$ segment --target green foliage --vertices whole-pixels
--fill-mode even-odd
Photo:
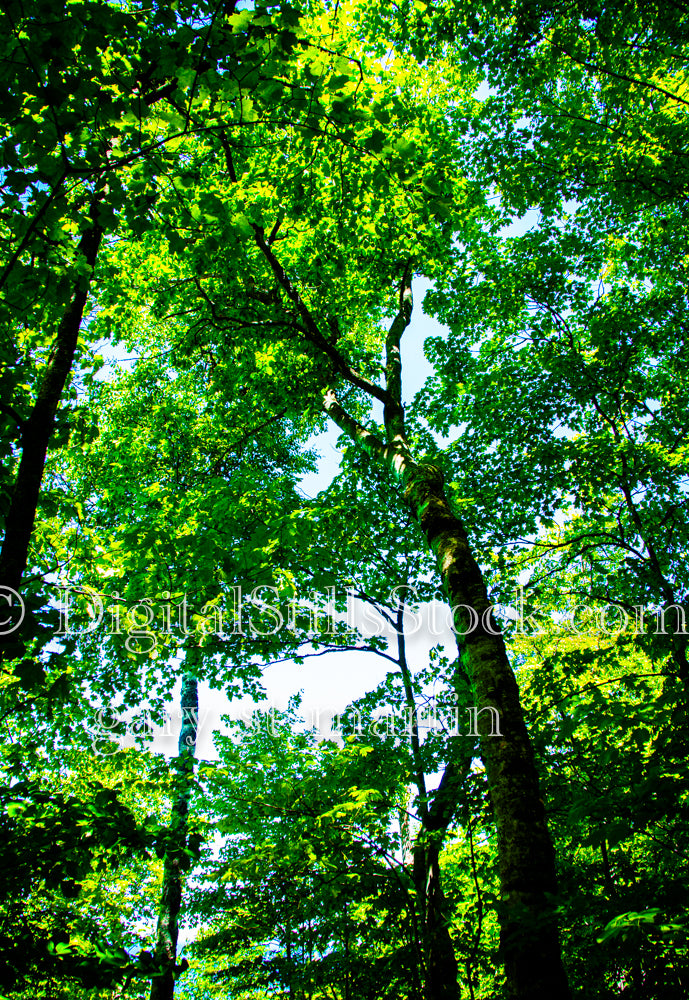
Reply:
[[[296,713],[257,716],[251,725],[241,724],[234,738],[218,738],[219,762],[206,770],[208,809],[227,839],[206,875],[207,885],[192,904],[206,924],[194,950],[204,962],[210,992],[224,982],[239,996],[258,997],[264,988],[284,995],[312,991],[312,996],[327,996],[330,990],[348,990],[351,995],[365,995],[373,989],[381,995],[419,997],[414,950],[414,890],[409,874],[396,856],[400,843],[388,826],[395,809],[397,767],[394,753],[353,740],[339,748],[331,743],[320,743],[306,730],[299,731]]]
[[[37,455],[41,487],[22,592],[29,612],[23,629],[1,643],[0,720],[11,742],[3,751],[0,928],[4,992],[20,996],[143,994],[157,968],[150,952],[164,860],[177,859],[197,934],[178,996],[436,998],[429,984],[429,926],[448,934],[462,989],[474,998],[514,995],[515,984],[498,973],[510,909],[488,748],[439,731],[393,740],[375,720],[384,709],[403,713],[433,690],[466,708],[478,688],[465,672],[474,640],[459,641],[459,660],[436,648],[427,665],[406,662],[405,641],[351,633],[345,626],[345,586],[396,624],[392,588],[404,588],[409,613],[436,596],[438,530],[422,551],[418,526],[438,496],[409,507],[415,484],[445,482],[448,518],[458,511],[482,566],[470,586],[508,604],[523,584],[532,618],[528,628],[503,618],[528,727],[557,856],[561,937],[573,991],[592,1000],[684,997],[689,974],[686,935],[686,844],[687,558],[687,16],[678,6],[639,2],[319,4],[52,2],[7,2],[0,17],[0,411],[0,515],[8,511],[75,294],[89,292],[63,385],[50,398],[49,453]],[[261,671],[271,660],[313,656],[327,648],[385,657],[396,669],[343,714],[344,743],[318,742],[292,710],[229,729],[184,795],[192,833],[180,857],[168,818],[179,783],[151,752],[116,748],[126,723],[91,731],[97,712],[160,711],[191,660],[195,679],[229,696],[262,696]],[[433,281],[424,306],[448,328],[424,347],[434,374],[404,414],[397,355],[412,275]],[[309,440],[338,410],[344,414],[341,471],[313,501],[302,496],[298,480],[315,465]],[[309,613],[283,628],[306,591],[312,613],[337,588],[333,631],[314,635]],[[69,586],[71,634],[56,635],[60,582]],[[438,913],[429,911],[429,876],[443,880]],[[93,269],[84,250],[86,233],[103,235]],[[237,586],[249,597],[240,619]]]
[[[102,758],[82,748],[55,746],[50,760],[39,747],[12,747],[3,754],[2,822],[3,838],[3,891],[0,906],[3,964],[2,987],[9,995],[23,995],[40,984],[70,983],[73,989],[90,989],[147,974],[145,944],[133,923],[145,916],[146,907],[140,894],[151,893],[156,877],[151,871],[152,860],[167,833],[157,813],[166,785],[165,770],[151,757],[131,750]]]

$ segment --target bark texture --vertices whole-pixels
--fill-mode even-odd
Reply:
[[[159,911],[155,955],[156,964],[164,970],[161,974],[152,978],[150,1000],[172,1000],[174,993],[179,923],[182,897],[183,874],[185,866],[185,850],[187,843],[187,823],[197,735],[198,711],[198,682],[193,674],[185,673],[182,680],[181,701],[182,722],[179,739],[177,764],[178,778],[178,789],[171,813],[171,845],[164,858],[163,883]]]
[[[554,851],[546,822],[531,745],[521,709],[517,684],[500,634],[492,617],[485,582],[468,544],[467,533],[445,499],[441,474],[431,466],[420,466],[403,462],[397,466],[407,497],[430,548],[434,553],[453,614],[457,634],[460,662],[471,682],[478,709],[492,705],[499,713],[501,736],[490,736],[492,719],[479,716],[480,743],[496,823],[503,909],[501,941],[510,994],[520,1000],[569,997],[569,988],[561,959],[557,929],[550,899],[557,891]]]

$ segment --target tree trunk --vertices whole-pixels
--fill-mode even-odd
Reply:
[[[161,974],[152,978],[150,1000],[173,1000],[176,966],[179,915],[181,907],[183,873],[185,866],[185,850],[187,842],[187,822],[197,734],[198,708],[198,686],[196,676],[186,672],[182,679],[181,702],[182,721],[179,739],[177,764],[178,778],[178,790],[171,811],[171,845],[164,858],[163,883],[159,911],[155,957],[157,965],[162,968]]]
[[[555,856],[546,822],[531,745],[522,714],[517,684],[492,614],[483,577],[468,544],[466,532],[444,496],[441,473],[432,466],[420,466],[408,461],[394,463],[410,504],[430,548],[434,552],[453,615],[461,666],[470,680],[478,709],[491,706],[498,711],[500,735],[491,735],[493,719],[479,718],[480,747],[486,769],[497,833],[503,912],[501,924],[501,941],[510,995],[519,1000],[538,1000],[570,997],[562,962],[551,898],[556,892]]]
[[[552,898],[556,892],[555,856],[545,817],[531,745],[521,709],[518,689],[503,640],[492,615],[483,575],[471,551],[464,527],[444,496],[442,473],[431,464],[420,464],[413,459],[404,432],[401,403],[388,403],[386,418],[387,447],[341,408],[333,392],[328,392],[324,403],[327,414],[374,459],[387,465],[396,476],[429,547],[433,551],[452,612],[459,656],[456,680],[458,698],[463,701],[468,678],[476,709],[493,708],[498,712],[500,735],[492,735],[492,721],[478,715],[480,747],[486,770],[497,833],[497,846],[502,895],[501,946],[510,997],[514,1000],[566,1000],[570,995],[562,960]]]
[[[61,320],[32,412],[21,428],[22,453],[5,523],[5,533],[0,556],[0,584],[18,591],[27,562],[29,547],[50,438],[54,429],[56,413],[66,381],[72,369],[79,333],[88,296],[90,280],[95,264],[102,236],[102,229],[95,223],[85,231],[78,246],[77,259],[83,258],[89,268],[89,275],[78,278],[71,302]]]
[[[441,885],[439,859],[442,845],[438,838],[421,829],[413,853],[413,875],[423,920],[423,949],[425,969],[424,986],[425,1000],[459,1000],[458,981],[458,969],[452,939],[449,932],[447,907]]]
[[[410,740],[419,805],[421,824],[413,849],[413,875],[422,930],[423,975],[425,1000],[459,1000],[458,971],[452,938],[449,932],[447,907],[442,887],[439,861],[445,835],[459,804],[462,786],[472,760],[472,753],[466,751],[466,743],[462,755],[453,750],[433,800],[429,805],[421,751],[418,717],[411,675],[406,653],[406,637],[404,631],[405,602],[398,599],[396,625],[398,655],[397,660],[401,673],[407,707],[411,719]]]

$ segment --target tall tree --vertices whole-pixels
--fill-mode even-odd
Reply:
[[[0,278],[3,326],[2,424],[3,454],[11,467],[4,488],[5,531],[0,558],[0,582],[18,592],[26,566],[47,451],[59,422],[66,433],[70,420],[64,407],[60,421],[57,413],[77,361],[85,378],[99,362],[92,358],[94,344],[84,327],[89,291],[103,240],[135,239],[151,226],[153,209],[161,188],[177,171],[179,141],[193,132],[213,128],[209,107],[219,116],[236,95],[229,126],[237,131],[276,111],[276,80],[291,61],[293,49],[309,48],[299,28],[300,12],[288,4],[266,13],[235,12],[236,1],[161,3],[142,10],[117,3],[99,3],[97,21],[93,16],[93,2],[47,5],[33,2],[7,4],[2,15],[3,38],[0,69],[7,94],[2,125],[3,193],[2,245],[5,260]],[[8,656],[16,654],[18,634],[4,640]],[[19,609],[15,601],[12,612],[16,621]],[[41,605],[40,595],[28,603]]]
[[[415,269],[431,275],[445,264],[453,233],[470,232],[483,203],[478,189],[453,173],[451,154],[455,137],[443,117],[444,88],[437,75],[415,81],[413,68],[400,66],[396,75],[379,83],[373,74],[363,79],[350,66],[346,99],[331,99],[322,82],[317,92],[334,126],[313,132],[280,121],[249,148],[225,133],[217,144],[193,150],[195,191],[189,188],[184,208],[176,196],[170,223],[178,231],[170,245],[172,252],[185,249],[178,286],[188,292],[198,281],[202,293],[190,307],[194,318],[177,358],[213,338],[215,350],[242,347],[268,370],[300,367],[304,377],[290,395],[291,411],[307,417],[321,408],[353,441],[396,478],[437,564],[458,632],[460,660],[454,685],[463,699],[467,678],[479,708],[490,705],[499,712],[505,740],[493,740],[484,730],[482,744],[498,833],[504,896],[504,950],[514,995],[525,996],[548,990],[567,994],[550,902],[556,892],[555,867],[532,753],[503,639],[493,620],[485,584],[461,521],[445,496],[442,473],[407,432],[401,394],[401,340],[412,313],[410,279]],[[138,276],[139,298],[176,313],[169,291],[156,296],[155,274],[146,281]],[[358,418],[362,402],[384,404],[384,426],[381,436]],[[324,81],[344,57],[337,53],[310,67],[310,75]],[[313,28],[330,35],[329,50],[338,52],[331,18]],[[396,314],[384,337],[377,324],[386,312]],[[207,220],[189,233],[186,219]],[[387,121],[387,143],[378,121]]]

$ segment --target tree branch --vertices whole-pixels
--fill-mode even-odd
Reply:
[[[312,314],[288,276],[265,237],[264,228],[252,223],[256,244],[263,254],[279,284],[295,307],[304,325],[304,333],[311,342],[317,345],[324,355],[332,362],[334,370],[345,378],[349,383],[387,405],[390,396],[387,391],[353,369],[342,356],[333,343],[322,334]]]
[[[324,397],[323,406],[328,416],[354,441],[361,445],[367,454],[378,461],[386,461],[386,449],[383,443],[371,432],[351,416],[341,407],[333,390],[328,390]]]
[[[402,368],[400,346],[402,335],[410,322],[413,308],[413,301],[411,284],[412,276],[412,263],[410,259],[406,265],[399,289],[399,309],[388,331],[385,344],[386,358],[385,372],[386,378],[386,386],[390,399],[391,404],[401,408],[402,404],[401,378]]]
[[[576,63],[598,74],[602,74],[653,91],[681,104],[689,106],[689,101],[647,80],[644,80],[614,71],[610,67],[598,65],[576,56],[572,52],[548,39],[553,49],[560,52]]]

